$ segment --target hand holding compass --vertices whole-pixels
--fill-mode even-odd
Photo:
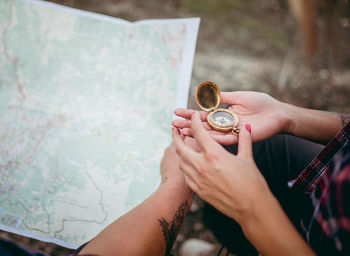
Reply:
[[[221,104],[227,104],[230,106],[226,109],[236,114],[239,118],[239,125],[241,126],[248,123],[252,125],[252,137],[253,141],[261,141],[279,133],[289,133],[290,126],[292,117],[287,104],[281,102],[264,93],[245,91],[236,91],[234,92],[221,92],[219,100]],[[204,111],[199,111],[203,127],[208,131],[212,138],[222,145],[231,145],[237,143],[237,136],[230,132],[223,132],[213,129],[208,122],[208,113]],[[186,136],[192,136],[191,129],[191,116],[195,110],[180,108],[175,110],[175,114],[187,120],[177,119],[172,122],[174,127],[182,129],[182,134]],[[220,117],[217,121],[221,122]]]

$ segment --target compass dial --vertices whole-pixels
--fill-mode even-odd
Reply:
[[[213,122],[218,125],[223,126],[232,126],[234,119],[232,115],[226,112],[221,111],[217,111],[219,112],[214,113],[212,117]]]

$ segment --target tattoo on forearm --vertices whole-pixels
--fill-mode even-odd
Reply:
[[[166,243],[166,255],[169,255],[169,253],[176,238],[179,228],[182,224],[183,220],[190,208],[190,204],[186,201],[180,205],[174,216],[172,221],[169,223],[163,218],[157,220],[162,228],[163,236]]]
[[[341,117],[342,126],[344,127],[349,123],[350,119],[350,115],[348,114],[343,114],[339,113],[340,119]]]

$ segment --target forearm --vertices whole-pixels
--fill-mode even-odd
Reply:
[[[182,221],[188,211],[192,201],[193,194],[187,186],[183,184],[174,184],[169,182],[165,182],[147,199],[139,205],[111,224],[87,245],[82,252],[82,254],[93,253],[101,255],[165,255],[167,250],[170,250]]]
[[[347,115],[329,112],[315,110],[297,107],[292,105],[283,103],[283,107],[285,110],[289,118],[289,124],[288,122],[287,132],[296,136],[317,142],[319,143],[326,144],[331,140],[349,119],[349,115]]]
[[[283,211],[276,199],[271,195],[263,200],[259,200],[255,208],[246,220],[241,225],[246,237],[262,255],[286,255],[284,256],[293,255],[315,255],[314,253],[308,245],[302,238],[291,223]]]

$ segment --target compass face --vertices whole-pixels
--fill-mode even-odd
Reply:
[[[214,113],[212,117],[213,122],[217,125],[222,126],[231,126],[233,123],[234,119],[232,115],[226,112],[221,111],[217,111],[219,112]]]

